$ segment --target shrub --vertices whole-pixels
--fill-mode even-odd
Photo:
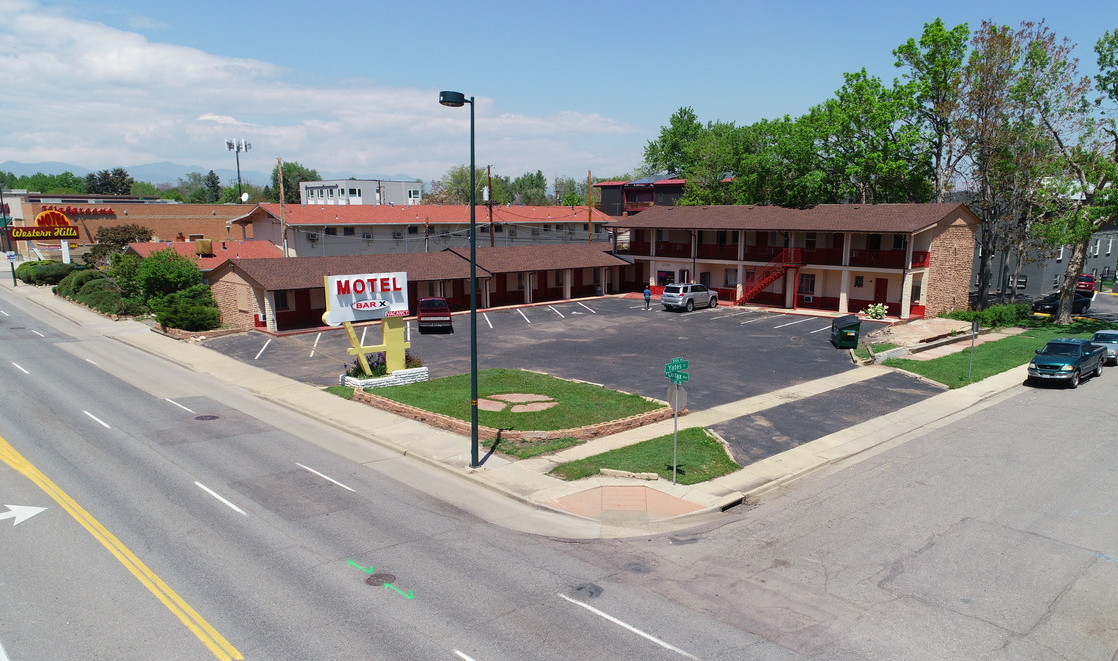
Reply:
[[[110,276],[114,278],[127,297],[137,297],[142,293],[137,280],[138,267],[142,260],[138,255],[117,253],[111,256],[111,265],[109,271]]]
[[[73,271],[59,282],[55,292],[57,294],[67,298],[74,298],[75,294],[87,283],[94,280],[107,278],[105,274],[95,269],[86,269]]]
[[[983,310],[960,310],[948,312],[942,315],[944,317],[964,321],[978,321],[981,327],[998,328],[1015,325],[1030,316],[1030,306],[1025,303],[1010,304],[995,305]]]
[[[379,377],[387,374],[387,369],[385,355],[382,351],[372,354],[366,354],[366,359],[372,372],[371,377]],[[348,363],[343,366],[347,376],[358,378],[367,378],[360,364],[359,360],[355,357],[350,364]],[[423,361],[409,352],[405,352],[405,369],[423,367]]]
[[[860,312],[872,319],[884,319],[887,314],[887,306],[882,303],[875,303],[870,305],[865,309]]]
[[[209,286],[198,284],[149,301],[150,306],[161,326],[176,328],[189,331],[202,331],[220,327],[220,310],[215,306]]]
[[[202,284],[201,271],[194,262],[171,249],[172,248],[156,251],[141,261],[136,268],[135,281],[143,295],[150,303],[152,299],[164,297]]]
[[[72,272],[84,268],[75,264],[44,260],[45,261],[26,262],[17,269],[17,277],[30,284],[39,285],[57,285],[61,280]]]

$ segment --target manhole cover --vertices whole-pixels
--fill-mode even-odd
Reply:
[[[593,583],[580,584],[574,588],[574,592],[585,598],[593,598],[598,596],[603,592],[603,588]]]
[[[646,565],[640,562],[635,561],[627,563],[624,565],[626,569],[632,572],[640,574],[645,574],[649,573],[653,570]]]
[[[198,415],[193,419],[200,421],[205,421],[216,420],[220,416],[214,415]]]
[[[366,578],[365,582],[370,585],[381,586],[387,583],[394,583],[396,579],[394,575],[386,573],[374,573]]]

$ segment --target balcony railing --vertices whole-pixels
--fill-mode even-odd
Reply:
[[[891,268],[903,268],[905,259],[905,250],[874,250],[852,249],[850,253],[849,265],[853,266],[857,266]]]
[[[715,244],[700,244],[697,249],[698,257],[700,258],[726,260],[737,260],[738,246],[734,244],[719,245]]]
[[[691,243],[682,243],[661,241],[656,243],[656,255],[660,257],[691,257]]]

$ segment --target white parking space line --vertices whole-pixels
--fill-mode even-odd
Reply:
[[[492,329],[493,325],[487,313],[483,313],[483,316],[490,329]]]
[[[531,322],[525,314],[522,309],[518,309],[519,314],[522,316],[527,323],[531,324]]]
[[[579,302],[578,304],[583,307],[590,311],[592,313],[596,314],[596,311],[583,303]]]
[[[326,480],[351,492],[355,492],[355,490],[340,482],[326,475],[300,463],[296,462],[296,465],[315,475],[316,475]]]
[[[410,321],[406,323],[406,341],[411,341],[411,337],[412,325]],[[361,345],[364,345],[363,340]]]
[[[755,313],[751,310],[747,310],[745,311],[736,312],[730,313],[724,313],[717,318],[730,318]]]
[[[86,358],[85,357],[85,361],[95,366],[99,366],[96,362],[90,359]]]
[[[9,658],[1,642],[0,644],[0,661],[9,661]]]
[[[0,314],[2,314],[5,316],[11,316],[6,311],[2,310],[0,310]]]
[[[254,358],[254,360],[258,359],[264,352],[267,347],[271,341],[270,337],[264,344]]]
[[[366,333],[368,329],[368,326],[364,326],[362,330],[362,334],[360,340],[360,344],[365,347],[365,341]]]
[[[552,306],[547,306],[561,318],[565,318],[566,317]]]
[[[776,328],[780,328],[801,323],[809,321],[813,318],[807,317],[802,319],[784,324],[773,327]]]
[[[312,346],[312,348],[308,357],[313,357],[318,344],[322,334],[320,331],[316,336],[315,340]]]
[[[571,598],[559,592],[560,597],[587,610],[644,638],[666,649],[674,652],[686,658],[697,659],[695,656],[622,621],[588,604]]]
[[[825,331],[830,329],[829,325],[828,327],[824,327],[817,330],[812,331],[808,334],[812,334]]]
[[[475,661],[473,658],[458,650],[453,650],[457,656],[465,661]],[[0,661],[4,661],[6,660],[0,659]]]
[[[110,425],[101,420],[91,413],[87,411],[83,410],[86,415],[106,428],[111,429]]]
[[[183,409],[192,414],[196,412],[169,398],[165,398],[165,400]]]
[[[26,374],[30,374],[27,370],[23,368],[18,364],[14,362],[10,363],[15,367],[22,372]]]
[[[760,316],[758,317],[747,321],[743,321],[739,323],[742,324],[746,324],[753,323],[759,321],[760,321],[766,318],[765,316]]]
[[[243,515],[247,516],[247,513],[229,501],[224,498],[214,491],[196,480],[194,484],[230,508]]]
[[[31,333],[32,332],[41,337],[45,337],[46,336],[42,333],[36,330],[32,329]]]

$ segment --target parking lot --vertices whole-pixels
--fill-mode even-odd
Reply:
[[[600,384],[611,388],[665,400],[669,383],[664,376],[664,364],[676,356],[688,360],[689,381],[685,385],[690,410],[705,409],[854,369],[846,352],[830,345],[830,318],[785,314],[777,310],[727,306],[684,313],[664,311],[658,304],[646,311],[642,299],[604,298],[478,312],[478,368],[522,368]],[[734,449],[735,457],[745,464],[906,405],[941,391],[913,378],[898,374],[890,374],[713,426]],[[205,346],[276,373],[315,385],[335,385],[345,364],[352,362],[345,333],[340,329],[277,337],[255,332],[207,340]],[[410,351],[423,360],[433,378],[469,371],[469,316],[455,315],[453,334],[421,334],[408,322]],[[380,343],[379,325],[356,329],[366,345]],[[863,321],[861,331],[866,334],[881,324]]]

